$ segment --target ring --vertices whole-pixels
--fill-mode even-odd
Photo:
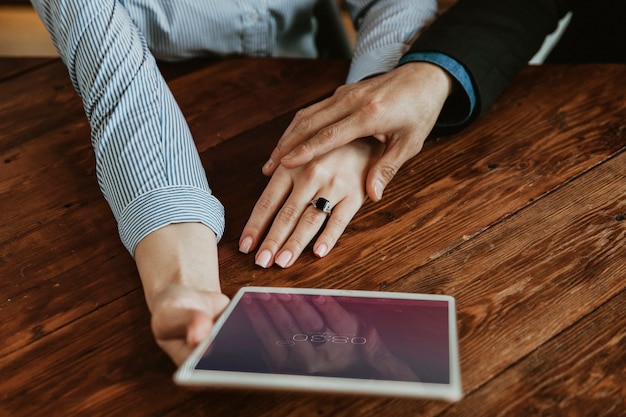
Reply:
[[[331,207],[330,203],[327,199],[320,197],[317,198],[311,201],[311,204],[317,209],[329,215],[331,214]]]

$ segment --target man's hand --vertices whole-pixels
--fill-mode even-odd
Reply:
[[[420,62],[406,64],[387,73],[352,84],[339,87],[332,97],[299,111],[280,139],[263,169],[264,174],[271,175],[281,165],[287,168],[294,168],[302,165],[317,157],[357,139],[372,136],[386,145],[384,153],[369,171],[366,182],[367,195],[374,201],[380,200],[384,189],[404,163],[419,152],[432,129],[447,98],[452,91],[453,81],[442,68],[432,64]]]

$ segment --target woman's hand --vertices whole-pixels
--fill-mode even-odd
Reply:
[[[280,166],[275,172],[255,206],[251,215],[242,233],[239,244],[240,252],[247,253],[252,250],[260,243],[256,256],[257,265],[266,268],[275,263],[284,268],[290,267],[319,232],[312,251],[319,257],[323,257],[332,249],[350,221],[365,201],[364,180],[371,165],[380,155],[382,146],[374,139],[368,138],[351,142],[311,161],[304,165],[291,169]],[[329,215],[314,207],[310,202],[320,197],[329,201],[333,212]],[[269,229],[267,235],[261,243],[262,236]]]
[[[220,288],[216,237],[213,231],[200,223],[180,223],[166,226],[153,232],[140,241],[135,252],[135,258],[142,282],[147,303],[152,315],[152,329],[157,343],[172,359],[178,365],[182,364],[199,342],[210,334],[213,324],[229,302],[228,297],[221,293]]]
[[[152,328],[154,336],[158,344],[172,359],[177,365],[181,365],[199,343],[209,335],[217,318],[228,304],[229,300],[224,294],[213,291],[203,291],[177,285],[171,285],[164,290],[153,304],[152,317]]]

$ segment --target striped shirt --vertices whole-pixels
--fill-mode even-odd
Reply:
[[[171,223],[200,222],[211,228],[220,239],[224,229],[224,209],[220,202],[213,196],[187,123],[157,67],[155,59],[178,60],[210,54],[228,55],[316,57],[314,38],[316,26],[312,13],[315,0],[46,0],[31,0],[69,71],[71,81],[82,101],[91,129],[91,138],[96,160],[98,183],[115,216],[123,244],[133,255],[137,243],[150,232]],[[347,5],[359,34],[347,81],[354,82],[371,75],[388,71],[397,65],[410,40],[436,13],[437,0],[346,0]]]

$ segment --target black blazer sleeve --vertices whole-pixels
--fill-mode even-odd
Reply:
[[[572,8],[574,0],[460,0],[429,26],[413,43],[407,54],[414,52],[434,52],[446,54],[459,62],[467,71],[472,81],[476,95],[476,105],[470,117],[463,125],[468,124],[491,105],[502,91],[507,87],[513,78],[528,62],[541,46],[546,36],[555,30],[560,19]]]

